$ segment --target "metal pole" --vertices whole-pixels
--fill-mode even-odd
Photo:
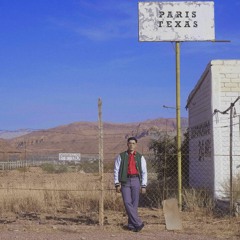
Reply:
[[[103,165],[103,133],[102,114],[102,102],[100,98],[98,100],[98,113],[99,131],[99,166],[100,184],[101,184],[100,189],[99,209],[99,225],[102,226],[104,225],[104,185],[103,181],[104,176]]]
[[[180,42],[176,42],[176,112],[177,132],[177,151],[178,171],[178,201],[180,212],[182,209],[182,173],[181,150],[181,123],[180,104]]]
[[[233,187],[232,170],[232,150],[233,134],[233,118],[232,120],[233,108],[234,104],[232,103],[231,102],[230,113],[230,145],[229,149],[230,153],[229,152],[230,158],[230,215],[232,215],[233,207]]]
[[[164,154],[164,159],[163,174],[163,199],[164,201],[167,197],[166,181],[167,164],[167,151],[168,140],[167,138],[168,136],[167,133],[168,135],[167,130],[167,118],[166,121],[166,128],[165,139],[164,137],[165,141]]]

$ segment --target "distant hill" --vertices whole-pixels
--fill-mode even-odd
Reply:
[[[0,145],[1,149],[9,151],[20,151],[28,156],[33,155],[55,155],[61,152],[80,152],[81,154],[96,155],[98,154],[98,122],[76,122],[67,125],[59,126],[54,128],[38,131],[34,131],[25,135],[6,140],[1,140]],[[138,150],[141,152],[148,152],[148,146],[149,142],[153,137],[155,132],[162,132],[166,131],[175,133],[176,129],[176,119],[170,119],[158,118],[160,119],[148,120],[142,122],[128,123],[103,123],[104,158],[109,160],[118,153],[126,149],[126,141],[128,137],[133,136],[137,137],[139,142],[138,145]],[[182,118],[181,120],[183,132],[187,127],[188,123],[186,118]],[[2,144],[6,144],[5,145],[1,147]]]
[[[25,135],[30,133],[33,131],[26,129],[18,129],[20,130],[12,131],[3,131],[5,130],[0,131],[0,139],[10,139]]]

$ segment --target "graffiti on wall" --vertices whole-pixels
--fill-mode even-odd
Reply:
[[[209,120],[190,128],[190,140],[193,139],[197,139],[198,141],[198,146],[197,144],[198,150],[198,159],[199,161],[203,161],[207,158],[211,157],[212,147],[212,142],[210,137],[206,138],[206,136],[210,135],[211,131],[211,125]]]
[[[211,139],[208,139],[204,140],[199,140],[198,143],[198,149],[199,147],[198,156],[198,160],[200,161],[204,161],[206,157],[211,157]]]
[[[207,121],[206,121],[200,124],[190,128],[190,137],[191,139],[198,138],[204,136],[209,135],[211,131],[211,125],[209,120]]]

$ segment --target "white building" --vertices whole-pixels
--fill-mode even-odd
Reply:
[[[230,111],[227,111],[228,114],[215,113],[217,109],[222,112],[228,109],[233,102],[240,96],[240,60],[212,60],[207,66],[201,77],[188,97],[187,106],[189,113],[189,128],[190,132],[189,153],[189,178],[190,186],[197,188],[206,188],[213,192],[215,198],[221,199],[229,196],[230,176]],[[233,121],[233,143],[232,156],[233,161],[232,166],[233,180],[240,172],[240,99],[235,104],[233,110],[234,114]]]

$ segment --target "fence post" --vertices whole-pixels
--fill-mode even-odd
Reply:
[[[99,134],[99,166],[100,184],[100,190],[99,209],[99,225],[102,226],[103,226],[104,222],[104,185],[103,178],[104,180],[103,162],[103,133],[102,114],[102,102],[100,98],[98,100],[98,116]]]

